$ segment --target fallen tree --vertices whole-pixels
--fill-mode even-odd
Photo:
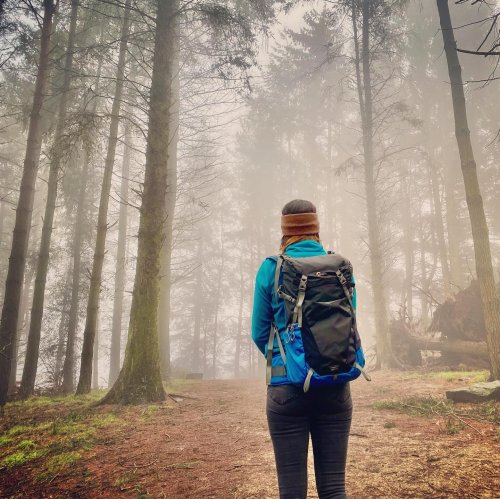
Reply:
[[[472,357],[482,359],[486,362],[488,361],[488,352],[486,342],[479,342],[459,340],[439,340],[412,336],[412,339],[420,350],[434,351],[438,351],[442,353],[458,354]]]

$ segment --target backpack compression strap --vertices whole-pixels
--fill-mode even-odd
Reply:
[[[273,376],[286,376],[286,356],[282,342],[277,328],[273,322],[271,325],[270,331],[267,351],[266,366],[266,383],[269,385]],[[277,340],[281,356],[285,365],[281,366],[272,366],[272,360],[274,344],[274,339],[275,335]]]
[[[354,327],[357,328],[356,321],[356,312],[355,312],[350,293],[347,287],[347,281],[345,277],[341,271],[337,270],[335,273],[343,289],[345,295],[348,300],[354,320]],[[371,381],[371,377],[368,375],[364,369],[359,363],[356,362],[352,365],[359,370],[367,381]]]
[[[276,326],[273,321],[271,325],[268,343],[266,362],[266,383],[269,385],[273,376],[286,376],[286,356],[280,336]],[[274,293],[276,296],[276,300],[279,293],[279,279],[281,268],[283,263],[283,259],[282,255],[278,255],[276,262],[276,266],[274,284]],[[277,340],[281,356],[285,365],[281,366],[272,366],[272,359],[274,344],[274,339],[275,335]]]

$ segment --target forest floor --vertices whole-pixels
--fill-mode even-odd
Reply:
[[[172,390],[186,398],[170,398],[163,404],[135,407],[95,406],[91,405],[102,393],[83,398],[34,398],[26,402],[9,404],[0,423],[0,496],[18,498],[147,498],[277,498],[277,487],[272,450],[265,417],[265,387],[263,381],[250,380],[178,382]],[[352,384],[354,411],[347,469],[347,486],[350,498],[475,498],[498,497],[500,437],[497,425],[499,406],[493,402],[475,406],[464,404],[451,405],[444,398],[444,390],[483,378],[483,373],[406,373],[385,371],[375,373],[371,383],[360,380]],[[309,497],[316,497],[311,455]]]

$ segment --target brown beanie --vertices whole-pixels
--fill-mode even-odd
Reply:
[[[297,214],[282,215],[281,220],[282,236],[293,236],[319,234],[319,228],[320,230],[318,217],[316,213],[301,213]]]

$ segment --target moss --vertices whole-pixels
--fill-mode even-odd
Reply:
[[[119,424],[122,422],[115,414],[111,413],[104,413],[93,417],[91,423],[95,428],[101,428],[105,426]]]
[[[36,447],[35,443],[31,440],[23,440],[17,444],[16,447],[21,450],[28,450],[32,449]]]
[[[81,458],[81,453],[74,451],[69,452],[61,453],[51,457],[46,461],[45,465],[46,471],[52,474],[57,473],[68,468]]]
[[[124,424],[114,413],[91,413],[84,409],[76,409],[64,416],[51,421],[30,425],[16,425],[7,430],[0,438],[0,445],[2,452],[0,466],[9,468],[22,465],[46,455],[46,459],[41,466],[42,471],[36,479],[43,480],[49,478],[72,465],[76,461],[81,458],[81,453],[92,448],[96,441],[96,435],[101,428],[111,425]]]
[[[14,440],[6,435],[0,435],[0,448],[9,446]]]
[[[42,456],[46,453],[46,449],[40,449],[29,451],[20,451],[12,453],[5,457],[0,461],[0,465],[9,468],[16,466],[22,465],[29,461],[36,459]]]
[[[31,431],[34,428],[23,425],[16,425],[12,427],[5,433],[10,436],[14,436]]]

